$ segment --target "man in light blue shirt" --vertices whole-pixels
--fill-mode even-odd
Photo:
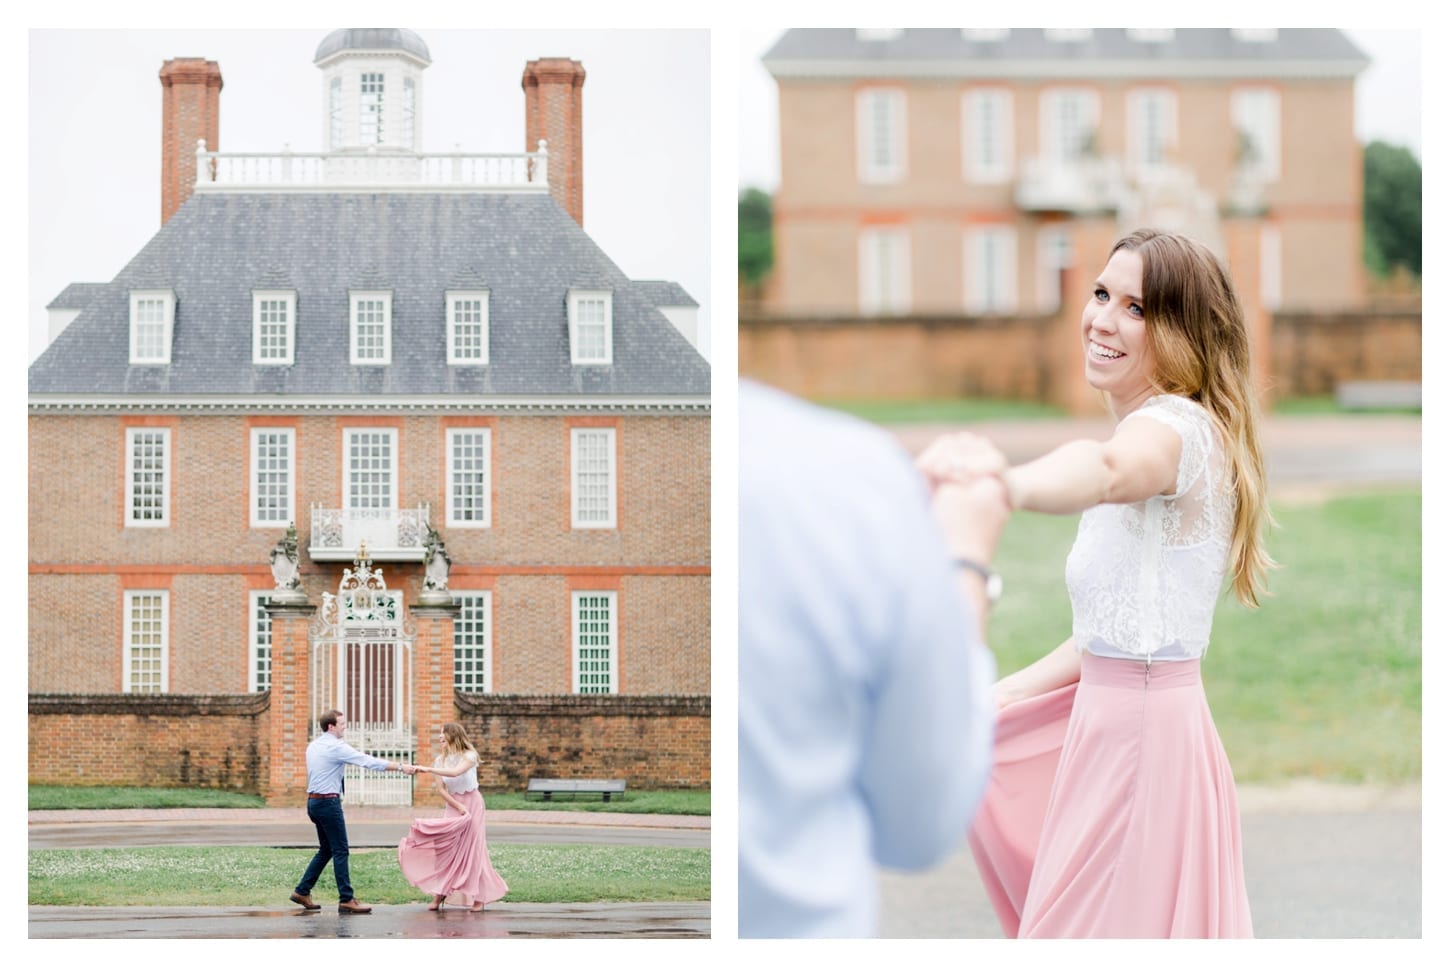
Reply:
[[[982,642],[980,617],[987,603],[985,577],[1008,511],[1001,483],[938,488],[934,508],[927,483],[895,440],[877,428],[742,380],[739,398],[739,930],[742,937],[873,937],[878,926],[876,866],[919,871],[944,859],[962,843],[987,779],[992,759],[994,661]]]
[[[320,910],[320,905],[311,900],[311,891],[329,860],[332,864],[339,895],[339,914],[367,914],[372,908],[355,900],[349,876],[349,849],[342,800],[344,766],[350,764],[377,771],[402,771],[412,776],[417,770],[412,764],[391,762],[360,752],[345,742],[346,719],[341,711],[331,710],[320,716],[319,725],[322,731],[306,748],[308,779],[308,818],[316,825],[319,847],[290,898],[308,911]]]

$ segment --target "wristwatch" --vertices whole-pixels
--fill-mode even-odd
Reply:
[[[995,604],[1000,598],[1002,591],[1002,580],[1000,575],[988,567],[973,560],[959,557],[955,559],[956,565],[961,568],[973,571],[983,578],[986,597],[989,605]]]

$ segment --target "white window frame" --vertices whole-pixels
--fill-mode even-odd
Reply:
[[[1174,28],[1127,28],[1128,39],[1143,43],[1164,43],[1171,42],[1174,36]]]
[[[252,340],[254,365],[292,365],[295,358],[296,310],[296,290],[253,290],[253,325]],[[282,303],[285,316],[283,327],[284,352],[280,355],[267,355],[264,337],[264,326],[276,325],[275,321],[264,321],[263,313],[267,303]]]
[[[1281,175],[1282,116],[1280,94],[1275,88],[1264,86],[1235,88],[1231,96],[1232,125],[1235,132],[1247,134],[1261,154],[1253,163],[1237,162],[1249,172],[1271,182],[1278,181]]]
[[[174,291],[169,289],[130,290],[130,328],[129,363],[133,365],[167,365],[171,363],[172,341],[176,300]],[[160,353],[153,355],[142,355],[141,350],[144,342],[140,337],[143,325],[149,327],[160,326]],[[160,302],[161,319],[142,321],[141,316],[142,305]]]
[[[460,606],[459,616],[454,620],[453,679],[455,691],[472,694],[491,693],[494,689],[492,677],[493,653],[493,603],[491,590],[457,590],[452,592],[454,599]],[[476,670],[470,670],[465,665],[476,662]],[[476,636],[480,641],[468,640]]]
[[[398,428],[380,426],[376,427],[345,427],[342,433],[342,495],[345,515],[349,510],[386,510],[397,511],[399,498],[398,465]],[[356,493],[353,488],[352,440],[356,434],[383,434],[389,439],[387,474],[388,503],[379,505],[355,506]],[[378,472],[375,468],[366,472]]]
[[[861,314],[866,315],[897,315],[909,313],[911,309],[911,251],[909,231],[904,225],[864,228],[859,236],[858,251],[859,298]]]
[[[485,426],[447,427],[445,439],[447,472],[446,515],[447,526],[451,528],[487,528],[491,526],[491,497],[493,485],[493,475],[491,463],[491,428]],[[459,506],[459,473],[482,474],[482,491],[476,509],[481,515],[471,519],[459,516],[466,508]],[[480,436],[481,466],[460,469],[457,460],[457,439],[461,436]]]
[[[297,466],[295,429],[290,427],[263,426],[251,428],[249,434],[249,478],[250,482],[249,519],[250,526],[254,528],[273,528],[284,527],[296,521],[296,510],[295,505]],[[280,472],[285,474],[284,493],[285,513],[280,517],[263,517],[259,505],[264,489],[262,477],[264,472],[269,473],[279,472],[274,468],[264,468],[262,455],[260,451],[261,439],[264,435],[280,437],[285,440],[285,467]]]
[[[619,685],[618,644],[618,591],[573,590],[571,594],[571,639],[572,689],[575,694],[617,694]],[[594,622],[584,622],[580,607],[592,598],[602,598],[608,601],[607,627],[602,630],[607,639],[605,643],[607,668],[604,672],[608,679],[607,688],[585,687],[596,684],[582,680],[594,669],[585,669],[582,653],[585,647],[597,643],[586,639],[599,633],[600,629],[589,627]]]
[[[1126,95],[1128,158],[1130,166],[1137,170],[1152,169],[1168,165],[1178,142],[1178,119],[1177,94],[1171,87],[1153,86],[1130,89]],[[1150,125],[1148,118],[1153,110],[1161,110],[1164,129],[1161,145],[1161,157],[1156,159],[1149,157],[1154,145],[1149,136]]]
[[[329,86],[329,150],[339,150],[344,144],[344,122],[342,77],[332,77]]]
[[[977,87],[965,91],[962,98],[963,176],[969,182],[984,184],[1001,184],[1012,180],[1014,161],[1013,96],[1009,89],[997,87]],[[987,150],[996,147],[995,153]]]
[[[490,337],[489,314],[489,289],[475,290],[446,290],[445,295],[445,304],[447,339],[447,361],[449,365],[487,365],[489,361],[489,341]],[[459,336],[458,303],[479,301],[479,314],[480,342],[478,355],[463,355],[460,351]]]
[[[1092,28],[1045,28],[1044,30],[1047,40],[1062,43],[1081,43],[1092,39]]]
[[[1061,270],[1070,267],[1071,257],[1071,238],[1067,229],[1053,226],[1043,228],[1038,232],[1037,273],[1037,306],[1039,311],[1045,313],[1054,312],[1061,307]]]
[[[858,178],[862,184],[888,184],[900,182],[905,178],[907,169],[907,93],[899,87],[877,87],[862,88],[856,95]]]
[[[964,250],[965,308],[968,313],[977,314],[1004,315],[1016,312],[1018,303],[1017,282],[1017,233],[1015,227],[1003,225],[970,226],[964,233]]]
[[[1242,42],[1253,43],[1271,43],[1277,40],[1278,28],[1231,28],[1231,33],[1234,39]]]
[[[350,361],[352,365],[389,365],[391,361],[391,312],[392,290],[349,290],[349,301]],[[358,316],[359,308],[362,303],[375,303],[382,302],[382,353],[380,357],[360,355],[362,334],[361,329],[362,322]]]
[[[1260,248],[1260,295],[1263,306],[1266,310],[1275,311],[1282,307],[1283,295],[1283,272],[1282,239],[1280,227],[1275,223],[1265,222],[1261,225]]]
[[[169,672],[169,591],[164,589],[150,590],[124,590],[123,597],[123,666],[122,689],[123,693],[150,694],[165,694],[168,690]],[[147,629],[147,633],[156,635],[157,641],[138,641],[139,620],[136,610],[138,600],[156,598],[159,616],[156,630]],[[155,648],[159,651],[158,666],[154,673],[159,679],[156,688],[139,687],[137,661],[137,651],[144,648]]]
[[[976,28],[960,28],[962,37],[966,41],[983,43],[1005,40],[1010,32],[1010,28],[990,27],[978,27]]]
[[[364,146],[385,143],[384,109],[386,94],[386,75],[380,71],[364,71],[359,74],[359,110],[358,121],[359,143]],[[376,89],[369,89],[372,84],[376,85]]]
[[[903,32],[903,28],[856,28],[856,39],[862,41],[889,41],[898,38]]]
[[[265,607],[270,598],[270,591],[249,591],[248,599],[248,691],[252,693],[270,690],[271,685],[272,647],[272,620]]]
[[[125,526],[129,528],[169,527],[171,522],[170,511],[170,496],[172,453],[171,431],[169,427],[137,426],[126,428],[125,441]],[[149,519],[136,517],[137,480],[136,453],[137,437],[142,434],[160,436],[161,460],[159,487],[160,493],[160,517]]]
[[[404,146],[410,149],[416,149],[416,108],[417,104],[416,87],[416,81],[411,77],[404,77],[402,87],[402,129],[403,133],[402,142]]]
[[[1099,92],[1092,88],[1075,86],[1058,86],[1042,91],[1040,106],[1041,153],[1044,160],[1053,165],[1069,165],[1078,163],[1086,157],[1084,134],[1098,137],[1101,114]],[[1061,107],[1069,101],[1075,101],[1083,107],[1083,118],[1078,131],[1070,133],[1064,130],[1065,113]],[[1097,144],[1098,152],[1103,151],[1103,145]]]
[[[612,290],[600,290],[570,289],[568,296],[568,313],[571,359],[572,365],[612,365]],[[602,356],[584,356],[582,331],[584,324],[580,317],[581,303],[602,302],[603,306],[603,351]]]
[[[613,529],[617,527],[618,513],[618,474],[617,433],[614,427],[570,427],[570,488],[571,528],[576,529]],[[595,469],[581,467],[581,439],[591,436],[602,436],[605,441],[604,448],[608,465],[604,472],[607,477],[606,487],[607,515],[602,519],[585,519],[582,515],[583,503],[586,496],[583,477],[584,472],[597,473]]]

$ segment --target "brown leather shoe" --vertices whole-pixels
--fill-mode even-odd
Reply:
[[[361,903],[354,898],[347,901],[339,903],[338,908],[339,914],[367,914],[372,912],[372,907]]]
[[[312,901],[310,895],[302,894],[294,891],[290,897],[291,901],[302,906],[308,911],[314,911],[322,909],[320,905]]]

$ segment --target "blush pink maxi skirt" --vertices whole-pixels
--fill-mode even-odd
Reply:
[[[460,894],[468,905],[493,902],[508,893],[508,886],[492,865],[486,839],[486,811],[482,795],[477,789],[455,795],[467,808],[465,812],[459,812],[448,806],[442,816],[416,819],[398,847],[398,857],[403,874],[409,882],[430,894],[450,896]]]
[[[1083,654],[1080,682],[1005,708],[999,713],[994,773],[968,838],[1005,936],[1028,938],[1248,938],[1253,934],[1243,873],[1239,818],[1234,780],[1202,688],[1199,661],[1145,663]]]

